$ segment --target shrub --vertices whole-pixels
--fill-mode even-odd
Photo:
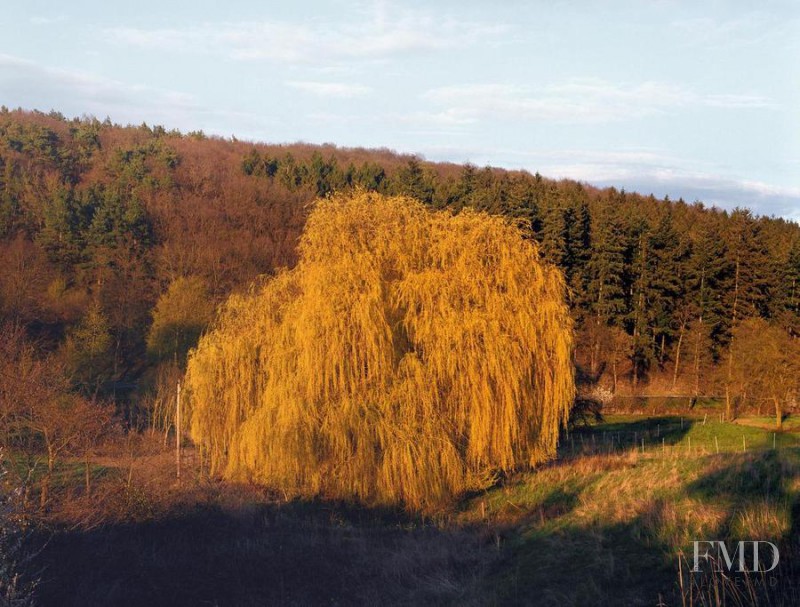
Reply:
[[[4,453],[0,448],[0,607],[23,607],[34,604],[33,599],[34,583],[22,577],[24,567],[29,564],[30,558],[25,546],[27,526],[25,519],[21,514],[21,490],[9,483],[3,461]]]

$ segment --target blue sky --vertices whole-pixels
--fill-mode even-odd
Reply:
[[[59,111],[68,116],[89,114],[123,123],[146,123],[268,142],[304,141],[348,146],[385,147],[441,160],[526,169],[551,177],[565,177],[732,208],[745,205],[760,213],[800,220],[800,4],[794,0],[728,1],[626,0],[488,3],[469,0],[432,2],[212,2],[92,1],[50,2],[30,0],[6,4],[0,17],[0,104]]]

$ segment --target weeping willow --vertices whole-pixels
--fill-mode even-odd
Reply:
[[[224,303],[213,329],[203,336],[188,360],[187,377],[190,399],[192,439],[205,449],[214,472],[282,489],[289,495],[356,499],[369,504],[402,504],[411,509],[433,510],[463,492],[486,486],[500,472],[538,464],[554,456],[560,428],[565,424],[573,398],[572,329],[561,272],[541,262],[535,244],[503,219],[476,212],[431,212],[410,198],[358,193],[319,201],[311,213],[300,242],[298,265]]]

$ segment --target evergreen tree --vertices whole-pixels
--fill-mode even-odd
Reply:
[[[65,187],[59,187],[51,199],[45,205],[43,211],[43,225],[37,236],[37,240],[55,263],[65,269],[84,260],[85,236],[84,232],[88,223],[88,214],[79,200],[75,196],[72,190]]]
[[[619,320],[626,310],[626,305],[623,279],[625,268],[626,243],[622,223],[614,206],[603,205],[593,228],[591,254],[587,264],[587,283],[585,303],[590,317],[586,322],[593,326],[591,332],[593,337],[589,345],[591,353],[591,369],[594,374],[606,354],[601,350],[607,327],[621,324]]]
[[[782,326],[794,336],[800,336],[800,239],[797,239],[791,246],[786,256],[786,260],[781,264],[778,288],[778,296],[775,304],[777,317]]]
[[[525,231],[532,237],[536,237],[541,231],[542,224],[536,190],[534,186],[534,180],[527,174],[513,176],[509,179],[505,187],[506,195],[506,205],[505,214],[520,222]]]
[[[581,196],[565,213],[566,233],[566,253],[564,267],[571,292],[571,298],[578,312],[585,311],[588,304],[589,262],[591,257],[592,237],[591,217],[589,211],[587,202]]]
[[[630,266],[631,286],[631,296],[630,311],[626,320],[632,337],[631,351],[632,381],[635,387],[642,376],[649,368],[653,359],[653,344],[648,331],[647,297],[650,278],[649,273],[651,266],[649,258],[650,252],[649,226],[643,220],[639,220],[632,228],[630,235],[631,240],[634,244],[632,248],[632,262]]]
[[[420,162],[417,158],[412,157],[405,166],[397,174],[394,180],[393,192],[399,194],[408,195],[426,204],[431,204],[434,196],[434,189],[432,180],[430,175],[425,172]]]
[[[539,235],[540,247],[545,260],[564,269],[566,274],[569,274],[567,266],[567,246],[569,233],[567,221],[567,208],[557,188],[554,184],[546,192],[542,207],[542,226]]]
[[[657,355],[659,365],[663,367],[668,345],[672,342],[676,327],[679,323],[676,312],[685,292],[684,262],[688,255],[689,250],[685,243],[680,240],[674,228],[671,213],[666,213],[651,234],[649,244],[647,293],[645,297],[647,304],[646,311],[648,330],[652,335],[654,351]]]
[[[368,162],[364,162],[360,168],[355,172],[354,179],[354,183],[369,191],[374,191],[378,192],[383,191],[384,185],[386,178],[386,174],[383,168],[376,163]]]

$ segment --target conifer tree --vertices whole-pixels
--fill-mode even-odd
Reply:
[[[426,174],[420,162],[417,158],[411,158],[406,165],[398,173],[395,178],[393,192],[397,194],[401,194],[409,196],[426,204],[431,204],[434,196],[434,188],[430,174]]]
[[[732,286],[725,301],[728,312],[724,320],[731,338],[729,346],[725,392],[726,398],[726,414],[729,420],[733,418],[733,405],[731,391],[735,344],[733,342],[736,336],[730,331],[742,321],[759,316],[766,316],[768,299],[768,273],[770,265],[759,225],[749,210],[736,209],[731,215],[728,233],[728,243],[729,261],[733,268]]]
[[[621,324],[618,320],[625,311],[626,307],[623,279],[625,267],[625,237],[619,216],[613,206],[604,206],[593,227],[591,255],[587,263],[586,307],[590,318],[586,322],[592,325],[591,332],[593,336],[590,345],[590,366],[592,373],[596,372],[605,354],[602,350],[602,344],[607,341],[604,337],[608,327]]]
[[[684,263],[689,251],[685,243],[680,240],[674,228],[671,213],[666,213],[650,235],[648,281],[646,293],[648,326],[653,338],[654,349],[657,354],[659,365],[663,366],[668,345],[672,342],[676,327],[680,322],[677,317],[677,308],[685,293],[685,282]]]

